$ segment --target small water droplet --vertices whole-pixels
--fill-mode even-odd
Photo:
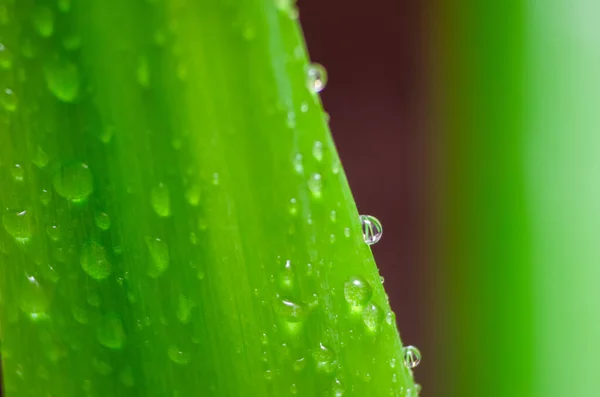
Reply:
[[[314,198],[321,198],[322,194],[322,178],[320,174],[318,173],[313,173],[310,177],[308,181],[308,187]]]
[[[25,171],[23,167],[19,164],[14,164],[11,170],[11,172],[12,176],[15,181],[20,182],[24,180],[25,178]]]
[[[324,344],[320,343],[318,348],[313,351],[313,357],[315,361],[317,369],[326,373],[332,373],[337,365],[335,353],[328,348]]]
[[[185,365],[189,363],[190,359],[190,355],[187,353],[181,350],[177,347],[175,346],[171,346],[168,350],[168,355],[171,361],[177,364],[181,365]]]
[[[298,10],[295,4],[297,0],[274,0],[275,2],[276,7],[280,12],[284,13],[291,19],[297,19],[298,17]]]
[[[294,270],[291,261],[287,260],[284,265],[284,267],[280,275],[279,280],[280,287],[284,289],[289,290],[293,289],[294,285]]]
[[[109,215],[103,212],[97,212],[95,215],[95,222],[98,228],[102,230],[107,230],[109,229],[111,225],[111,221]]]
[[[57,193],[64,198],[73,202],[82,202],[87,199],[94,189],[92,175],[87,165],[80,162],[74,162],[63,165],[53,177],[53,186]]]
[[[331,222],[335,223],[337,220],[337,212],[334,210],[333,209],[330,213],[330,218]]]
[[[17,97],[11,89],[7,88],[3,90],[3,91],[0,98],[1,98],[1,102],[5,110],[12,112],[13,112],[17,109],[18,105],[18,101]]]
[[[92,361],[92,365],[95,371],[101,375],[105,375],[104,376],[108,375],[112,373],[113,369],[108,363],[96,357],[94,357]]]
[[[17,242],[24,243],[30,239],[32,232],[33,222],[28,210],[18,210],[16,211],[8,211],[3,214],[2,221],[5,229]]]
[[[51,193],[46,189],[42,189],[40,196],[40,200],[43,205],[46,206],[50,203],[51,199]]]
[[[289,213],[292,215],[296,215],[298,211],[298,207],[296,198],[292,198],[291,200],[290,198]]]
[[[182,294],[180,294],[179,297],[177,309],[177,317],[181,323],[185,324],[189,323],[191,312],[195,305],[193,301],[186,297]]]
[[[47,294],[36,278],[32,276],[26,276],[20,290],[21,296],[19,304],[20,309],[33,320],[36,320],[44,317],[50,303],[50,301]]]
[[[152,206],[156,214],[161,217],[168,217],[171,213],[170,192],[167,186],[160,182],[157,186],[152,189],[151,194],[151,200]]]
[[[145,88],[149,87],[150,83],[150,71],[147,59],[146,57],[140,57],[138,60],[138,64],[136,72],[137,81],[141,86]]]
[[[327,73],[325,68],[321,65],[317,63],[313,63],[308,67],[307,76],[307,83],[308,87],[312,92],[317,93],[321,92],[325,87],[327,83]]]
[[[395,319],[395,314],[391,311],[387,313],[386,316],[385,320],[388,325],[394,325],[396,320]]]
[[[191,207],[195,207],[199,205],[201,196],[201,191],[199,186],[195,184],[194,184],[187,189],[185,195],[186,200]]]
[[[298,174],[302,174],[304,170],[303,163],[303,158],[302,154],[299,153],[294,156],[293,163],[294,169]]]
[[[82,324],[87,324],[88,322],[88,315],[85,309],[82,308],[78,306],[73,306],[72,311],[73,316],[76,321]]]
[[[154,238],[146,237],[146,243],[149,250],[152,261],[152,265],[149,269],[148,274],[152,277],[157,277],[163,273],[169,267],[170,261],[170,257],[168,247],[166,243],[159,238]]]
[[[378,332],[381,327],[384,315],[380,307],[373,303],[369,303],[364,309],[362,313],[363,321],[368,330],[372,332]]]
[[[97,339],[102,345],[111,349],[120,349],[125,345],[126,335],[121,318],[116,313],[107,313],[104,317],[100,326],[97,330]]]
[[[303,357],[300,358],[294,361],[293,366],[294,371],[299,372],[300,372],[305,368],[306,362],[305,358]]]
[[[407,346],[403,348],[404,364],[407,368],[412,369],[418,366],[421,360],[421,354],[418,348],[414,346]]]
[[[284,318],[287,322],[292,323],[298,323],[304,321],[307,314],[305,307],[302,304],[296,303],[291,300],[285,299],[280,299],[277,304],[277,310],[278,314]]]
[[[62,39],[62,45],[64,49],[68,51],[72,51],[76,50],[80,48],[82,43],[82,37],[77,34],[73,33],[65,35]]]
[[[79,71],[77,65],[68,61],[57,60],[50,63],[44,68],[44,72],[48,89],[61,101],[67,103],[74,102],[79,95],[80,85]]]
[[[323,159],[323,146],[322,142],[318,141],[315,141],[312,151],[313,157],[319,162],[321,162]]]
[[[35,152],[32,160],[33,164],[39,168],[45,168],[47,165],[49,161],[49,157],[48,156],[42,148],[38,146]]]
[[[331,244],[335,243],[336,239],[336,238],[335,234],[331,234],[330,237],[330,242]]]
[[[196,245],[197,243],[197,237],[196,233],[192,231],[189,236],[189,237],[191,244]]]
[[[12,66],[12,56],[11,52],[7,49],[5,47],[1,42],[0,44],[0,68],[5,69],[10,69]]]
[[[71,0],[58,0],[58,10],[64,13],[69,12],[71,7]]]
[[[212,184],[216,186],[218,186],[220,183],[220,177],[218,173],[214,173],[212,179]]]
[[[290,387],[290,393],[293,395],[297,394],[298,389],[297,388],[296,384],[291,384]]]
[[[52,240],[56,242],[60,240],[61,238],[61,228],[57,225],[49,225],[46,229],[47,234],[51,240]]]
[[[128,387],[133,387],[135,383],[131,367],[130,366],[126,366],[120,373],[119,375],[119,379],[124,386]]]
[[[91,277],[97,280],[102,280],[110,276],[112,272],[112,266],[108,259],[107,253],[104,247],[95,241],[90,241],[84,245],[81,252],[80,263],[84,271]]]
[[[333,394],[332,392],[333,397],[343,397],[344,393],[345,393],[345,389],[342,384],[340,380],[336,378],[334,381],[333,386]]]
[[[364,241],[369,245],[372,245],[376,243],[381,239],[383,230],[380,221],[376,218],[372,216],[368,215],[360,215],[360,221],[362,226],[363,236]]]
[[[351,306],[353,310],[360,310],[363,306],[369,302],[372,296],[372,289],[369,283],[361,277],[352,277],[344,284],[344,296],[346,300]]]
[[[294,129],[296,126],[296,114],[292,111],[291,111],[287,113],[286,122],[286,126],[291,129]]]
[[[309,106],[307,102],[302,102],[300,108],[301,112],[304,113],[308,112]]]
[[[47,38],[53,35],[54,29],[54,13],[50,8],[46,7],[37,7],[33,14],[33,19],[34,25],[38,33],[42,37]]]
[[[264,373],[264,378],[267,380],[272,380],[273,378],[273,372],[270,370],[266,370]]]
[[[346,227],[344,230],[344,234],[346,238],[349,238],[351,236],[351,232],[350,228]]]

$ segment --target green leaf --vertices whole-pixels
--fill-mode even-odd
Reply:
[[[254,396],[415,396],[411,370],[403,365],[402,345],[368,245],[364,243],[359,217],[331,138],[317,93],[327,80],[322,69],[309,67],[293,3],[266,1],[167,0],[5,1],[0,4],[3,106],[0,115],[0,201],[4,228],[0,234],[0,311],[4,388],[7,396],[185,396],[189,395]]]

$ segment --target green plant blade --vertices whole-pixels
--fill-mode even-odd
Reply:
[[[358,214],[328,130],[318,97],[312,90],[303,42],[291,3],[260,0],[234,1],[135,1],[105,0],[44,2],[4,0],[1,4],[3,59],[0,143],[2,221],[0,284],[4,387],[7,396],[164,396],[209,395],[219,396],[348,395],[391,396],[417,395],[410,370],[403,365],[401,343],[369,247],[364,243]]]

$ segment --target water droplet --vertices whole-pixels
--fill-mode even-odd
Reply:
[[[18,105],[18,101],[17,97],[11,89],[7,88],[2,92],[0,99],[5,110],[12,112],[13,112],[17,109]]]
[[[292,215],[296,215],[298,211],[298,207],[296,198],[292,198],[291,200],[290,198],[289,213]]]
[[[245,40],[250,41],[255,39],[256,37],[256,32],[253,26],[249,25],[247,25],[243,27],[242,31],[242,35]]]
[[[62,234],[59,226],[57,225],[49,225],[46,229],[47,234],[50,239],[56,242],[60,240],[61,238],[61,234]]]
[[[95,241],[88,241],[81,250],[80,263],[84,271],[91,277],[97,280],[102,280],[110,276],[112,269],[111,263],[109,262],[105,248]]]
[[[65,35],[62,39],[62,44],[65,50],[69,51],[73,51],[76,50],[81,47],[82,41],[82,37],[77,34],[73,33]]]
[[[421,354],[419,350],[414,346],[407,346],[403,348],[404,364],[407,368],[412,369],[418,366],[421,360]]]
[[[11,170],[11,172],[12,176],[15,181],[20,182],[24,180],[25,178],[25,171],[23,167],[19,164],[14,164]]]
[[[296,126],[296,114],[292,111],[291,111],[287,113],[286,122],[286,126],[291,129],[294,129]]]
[[[293,395],[297,394],[298,389],[297,388],[296,384],[291,384],[290,387],[290,393]]]
[[[161,217],[166,217],[170,216],[171,211],[170,200],[170,192],[168,188],[165,184],[161,183],[152,189],[151,194],[151,200],[152,206],[156,214]]]
[[[364,305],[368,303],[372,296],[372,289],[369,283],[361,277],[352,277],[345,283],[344,288],[344,295],[346,300],[351,306],[353,310],[359,309],[360,310]]]
[[[64,13],[69,12],[71,7],[71,0],[58,0],[58,10]]]
[[[133,387],[135,383],[131,367],[127,366],[120,372],[119,376],[120,382],[127,387]]]
[[[213,185],[218,186],[220,183],[220,177],[218,173],[214,173],[213,175],[212,182]]]
[[[51,199],[51,193],[46,189],[42,189],[40,196],[40,200],[43,205],[46,206],[50,203]]]
[[[300,358],[294,361],[293,366],[294,371],[299,372],[300,372],[305,368],[306,362],[305,358],[303,357]]]
[[[297,19],[298,17],[298,12],[297,8],[295,4],[297,0],[274,0],[276,6],[279,11],[285,13],[289,18],[293,19]]]
[[[363,321],[368,330],[372,332],[378,332],[381,326],[384,317],[383,312],[380,307],[373,303],[369,303],[364,309],[362,313]]]
[[[60,101],[69,103],[75,101],[79,94],[80,86],[79,70],[76,65],[68,61],[57,60],[50,63],[44,69],[47,86],[48,88]]]
[[[266,370],[264,373],[264,378],[267,380],[272,380],[273,378],[273,374],[271,370]]]
[[[194,245],[198,244],[197,243],[197,237],[196,233],[192,231],[190,234],[189,239],[190,237],[190,242]]]
[[[82,308],[78,306],[73,306],[72,311],[73,316],[75,320],[82,324],[87,324],[88,322],[88,315],[86,311]]]
[[[301,304],[297,303],[287,299],[280,299],[277,304],[277,310],[278,314],[284,318],[287,322],[294,323],[298,323],[303,321],[307,315],[305,307]]]
[[[344,230],[344,234],[346,238],[349,238],[351,236],[351,232],[350,228],[346,227]]]
[[[322,142],[318,141],[315,141],[312,151],[313,156],[317,161],[321,162],[323,159],[323,146]]]
[[[177,317],[182,324],[186,324],[190,321],[191,312],[195,305],[193,301],[181,294],[180,293],[179,297],[177,309]]]
[[[50,303],[48,296],[43,288],[35,277],[31,276],[27,276],[22,284],[20,293],[21,295],[19,306],[22,311],[32,319],[36,320],[44,317]]]
[[[335,234],[331,234],[330,237],[330,242],[331,244],[335,243],[336,238]]]
[[[321,92],[325,87],[327,83],[327,73],[325,68],[321,65],[317,63],[314,63],[309,66],[307,73],[307,83],[308,87],[312,92],[317,93]]]
[[[186,191],[185,196],[186,200],[191,206],[195,207],[199,205],[201,196],[201,191],[199,186],[197,185],[191,185]]]
[[[308,186],[310,191],[315,198],[321,198],[322,194],[322,178],[320,174],[318,173],[313,173],[310,177],[308,181]]]
[[[300,108],[301,112],[304,113],[308,112],[309,106],[307,102],[302,102]]]
[[[102,345],[111,349],[121,349],[124,345],[126,338],[125,332],[121,318],[116,313],[107,313],[104,317],[100,326],[97,330],[97,339]]]
[[[382,235],[382,226],[379,220],[373,216],[367,215],[360,215],[360,221],[362,226],[363,236],[364,241],[369,245],[372,245],[376,243],[381,239]]]
[[[150,71],[146,57],[139,57],[138,64],[136,73],[137,81],[142,87],[147,88],[150,84]]]
[[[5,230],[17,241],[23,243],[27,242],[31,236],[32,232],[32,226],[33,222],[28,210],[19,210],[17,211],[8,211],[3,214],[2,220]]]
[[[178,348],[175,346],[171,346],[168,350],[168,355],[171,361],[177,364],[182,365],[188,364],[190,360],[190,355],[187,353],[182,351]]]
[[[393,314],[391,311],[387,313],[385,319],[386,323],[391,326],[392,325],[394,325],[396,321],[394,312]]]
[[[107,230],[109,229],[111,225],[111,221],[109,215],[103,212],[97,212],[95,215],[95,222],[98,228],[102,230]]]
[[[333,209],[330,213],[330,218],[331,222],[335,223],[337,219],[337,212],[334,210]]]
[[[287,260],[284,265],[284,268],[281,273],[279,279],[279,283],[281,288],[289,290],[293,289],[294,283],[294,272],[291,261]]]
[[[41,37],[47,38],[53,35],[54,29],[54,13],[50,8],[46,7],[39,7],[34,10],[33,16],[33,21],[36,29],[38,33]]]
[[[303,158],[302,154],[299,153],[294,156],[293,163],[294,169],[298,174],[302,174],[304,170],[303,163]]]
[[[341,397],[344,395],[345,391],[345,389],[339,379],[335,379],[334,381],[332,393],[333,397]]]
[[[320,343],[318,348],[313,351],[313,357],[316,363],[317,369],[326,373],[332,373],[337,365],[336,358],[334,352],[327,348],[324,344]]]
[[[93,177],[87,165],[79,162],[74,162],[63,165],[53,177],[53,186],[57,193],[66,199],[75,202],[82,202],[87,199],[94,189],[93,184]]]
[[[94,357],[92,361],[92,365],[95,371],[104,376],[108,375],[112,373],[113,369],[108,363],[95,357]]]
[[[154,238],[146,237],[146,243],[149,250],[152,261],[152,265],[149,270],[148,274],[153,277],[157,277],[163,273],[169,266],[170,262],[170,257],[168,247],[166,243],[159,238]]]
[[[1,42],[0,44],[0,68],[6,69],[10,69],[12,66],[12,55],[9,50],[5,48],[5,47]]]
[[[44,168],[48,165],[49,160],[48,156],[42,148],[38,146],[35,152],[32,160],[33,164],[39,168]]]

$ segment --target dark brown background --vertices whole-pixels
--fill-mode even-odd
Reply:
[[[328,71],[329,82],[322,94],[325,107],[331,116],[331,129],[360,212],[373,215],[382,221],[384,232],[382,239],[373,250],[397,319],[403,343],[416,345],[423,352],[423,361],[415,371],[416,380],[423,384],[422,397],[433,396],[433,374],[431,330],[427,328],[427,314],[434,310],[424,281],[428,270],[428,254],[425,243],[430,215],[428,211],[428,140],[427,133],[428,115],[425,78],[427,40],[421,32],[425,14],[421,1],[377,0],[366,2],[351,2],[339,0],[299,0],[300,16],[312,61],[322,63]]]

